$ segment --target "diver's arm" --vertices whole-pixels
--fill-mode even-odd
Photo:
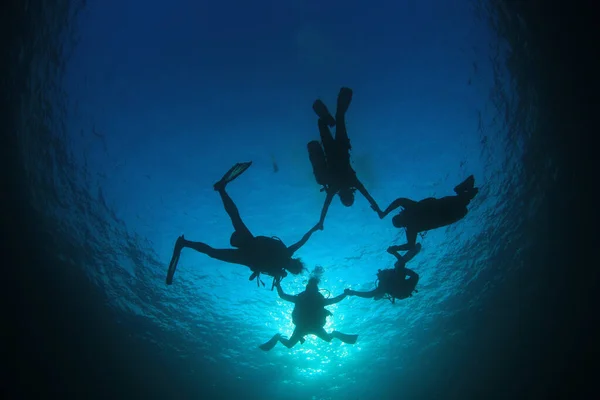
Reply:
[[[392,252],[405,251],[409,251],[415,249],[417,246],[416,240],[418,232],[414,231],[409,228],[406,229],[407,243],[396,246],[392,246],[388,248],[388,253],[393,254]],[[418,245],[419,249],[420,251],[420,245]],[[418,251],[414,254],[418,253]],[[415,256],[413,255],[411,258]]]
[[[372,209],[380,215],[382,214],[382,212],[379,207],[377,203],[369,193],[364,186],[357,177],[356,179],[355,177],[355,181],[354,185],[359,192],[367,199],[370,204]]]
[[[410,269],[406,268],[405,269],[405,276],[409,278],[409,279],[413,279],[417,280],[419,279],[419,275],[414,271]]]
[[[347,293],[345,292],[336,297],[327,299],[325,299],[325,306],[332,305],[337,303],[344,299],[347,295]]]
[[[329,189],[331,190],[327,190],[327,194],[321,213],[320,219],[318,224],[317,225],[318,229],[322,230],[323,228],[324,221],[329,207],[332,201],[335,194],[334,190]]]
[[[417,204],[417,202],[413,200],[406,198],[399,198],[395,200],[380,214],[380,218],[384,218],[386,216],[391,212],[399,207],[407,208],[413,205]]]
[[[320,225],[318,224],[313,227],[303,236],[301,240],[294,244],[288,247],[288,251],[290,252],[290,256],[291,256],[306,243],[314,232],[320,229]]]
[[[422,247],[420,243],[416,243],[410,250],[402,256],[403,262],[407,263],[415,257],[420,251]],[[416,234],[415,236],[415,242],[416,240]]]
[[[387,251],[388,253],[396,257],[397,261],[400,262],[404,262],[404,260],[402,256],[398,253],[398,251],[397,247],[400,247],[398,246],[392,246],[387,249]]]
[[[294,303],[296,302],[296,296],[291,295],[284,293],[279,283],[276,283],[275,286],[277,290],[277,292],[280,298],[286,301]]]

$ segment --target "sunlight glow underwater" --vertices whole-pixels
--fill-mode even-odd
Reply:
[[[349,345],[342,343],[329,349],[324,352],[323,346],[332,345],[325,342],[313,335],[306,335],[304,344],[299,344],[290,349],[285,348],[286,352],[300,360],[306,361],[309,366],[301,367],[297,367],[297,372],[303,376],[309,377],[322,375],[330,371],[332,367],[332,361],[335,367],[343,367],[342,361],[351,355],[349,350],[350,346],[359,351],[361,350],[360,344]],[[287,337],[291,336],[294,330],[295,326],[292,321],[291,312],[293,308],[291,304],[281,300],[279,306],[280,312],[269,311],[269,314],[274,322],[272,325],[277,326],[282,334]],[[334,326],[333,315],[327,319],[326,325],[324,327],[327,332],[334,330]],[[334,314],[340,303],[326,307]],[[337,318],[339,321],[343,320],[343,313]],[[332,343],[337,342],[334,339]]]

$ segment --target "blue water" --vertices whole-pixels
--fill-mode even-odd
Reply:
[[[428,384],[462,364],[458,348],[467,349],[488,301],[504,280],[516,276],[523,265],[518,253],[529,244],[519,231],[527,210],[515,216],[520,182],[521,137],[527,121],[514,122],[515,95],[503,64],[506,48],[493,31],[480,4],[464,0],[388,1],[320,3],[313,0],[280,2],[199,2],[191,1],[149,2],[90,1],[71,21],[70,32],[77,40],[65,63],[58,96],[64,101],[53,142],[63,158],[32,158],[29,165],[43,176],[53,164],[55,199],[37,206],[55,219],[55,228],[73,246],[61,256],[83,272],[105,296],[113,316],[135,341],[148,344],[169,363],[169,372],[188,380],[190,387],[179,387],[179,398],[189,398],[209,389],[192,386],[196,380],[209,383],[224,398],[327,399],[369,399],[416,398]],[[396,304],[350,297],[333,306],[325,329],[360,335],[357,344],[325,343],[313,337],[290,350],[280,345],[267,354],[256,348],[277,332],[290,336],[292,304],[280,300],[275,292],[248,281],[248,268],[222,263],[185,248],[172,287],[163,283],[175,240],[180,235],[218,247],[228,247],[232,227],[212,186],[233,163],[252,160],[252,168],[227,188],[248,227],[256,235],[276,235],[290,246],[317,222],[324,197],[313,177],[305,143],[319,137],[312,102],[319,97],[334,110],[337,92],[342,85],[354,89],[354,98],[347,117],[354,169],[382,208],[398,197],[421,198],[451,195],[453,187],[472,173],[480,190],[465,218],[454,225],[427,233],[421,240],[424,250],[408,265],[421,275],[417,294]],[[310,270],[321,265],[325,270],[320,286],[335,296],[348,287],[364,291],[374,287],[377,270],[392,267],[395,260],[384,251],[389,245],[404,243],[404,233],[376,215],[359,195],[350,209],[334,199],[322,231],[318,231],[298,253]],[[286,293],[302,292],[308,273],[282,281]],[[434,387],[425,398],[438,398]]]

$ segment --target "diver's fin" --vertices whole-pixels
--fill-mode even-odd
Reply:
[[[350,344],[355,344],[358,338],[358,335],[354,335],[344,334],[340,332],[336,331],[332,331],[332,336],[340,340],[345,343]]]
[[[214,189],[218,191],[219,190],[224,189],[225,185],[230,182],[234,180],[244,172],[252,165],[252,161],[246,162],[237,163],[226,172],[223,176],[218,182],[214,184]]]
[[[319,99],[313,103],[312,107],[314,111],[320,119],[322,119],[328,126],[333,127],[334,127],[336,123],[334,118],[329,111],[324,103]]]
[[[260,349],[264,351],[270,351],[277,343],[281,335],[280,334],[276,334],[267,342],[259,346]]]
[[[353,93],[352,89],[346,87],[342,87],[338,95],[337,102],[337,106],[336,115],[344,115],[348,109],[351,102]]]
[[[183,247],[183,241],[185,240],[182,234],[177,240],[174,247],[172,258],[169,265],[166,280],[166,285],[171,285],[173,280],[174,273],[175,273],[180,256],[181,251]]]

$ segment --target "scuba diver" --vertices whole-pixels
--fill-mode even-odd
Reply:
[[[354,193],[356,189],[367,199],[371,206],[377,213],[382,213],[378,205],[357,177],[350,163],[350,155],[351,145],[347,133],[345,119],[345,114],[351,102],[353,93],[350,88],[342,87],[338,95],[335,120],[323,102],[317,99],[313,104],[313,109],[319,118],[318,123],[321,141],[314,140],[307,144],[309,156],[317,182],[324,187],[320,190],[326,192],[326,198],[323,206],[319,223],[319,229],[323,229],[323,225],[329,206],[334,197],[337,193],[343,205],[350,208],[354,202]],[[329,127],[337,126],[335,138],[331,134]]]
[[[402,256],[396,251],[388,249],[389,253],[395,256],[397,260],[393,268],[379,270],[377,275],[378,280],[376,289],[366,292],[348,290],[347,294],[350,296],[355,296],[363,298],[372,298],[376,301],[386,297],[394,304],[396,299],[405,299],[412,296],[412,292],[417,292],[416,287],[419,280],[419,275],[411,269],[406,268],[406,264],[421,250],[421,244],[417,243],[411,250]]]
[[[312,334],[329,343],[332,339],[336,338],[347,344],[355,344],[359,335],[354,335],[344,334],[334,330],[333,332],[329,333],[325,331],[326,318],[333,314],[323,307],[337,303],[346,297],[348,289],[342,294],[336,297],[326,299],[319,291],[318,285],[319,281],[318,277],[312,276],[309,280],[304,291],[297,295],[290,295],[283,292],[279,281],[274,284],[280,298],[295,304],[292,314],[292,318],[295,328],[292,336],[288,339],[278,334],[274,335],[269,341],[259,346],[260,350],[270,351],[279,341],[288,348],[292,348],[297,342],[304,343],[304,336],[308,334]]]
[[[186,247],[205,254],[212,258],[229,263],[239,264],[249,267],[252,271],[249,280],[257,279],[257,285],[264,284],[260,279],[260,274],[263,273],[273,277],[273,286],[287,275],[286,270],[295,275],[300,274],[305,268],[300,258],[292,258],[293,254],[303,246],[314,232],[318,230],[317,224],[305,234],[300,241],[288,247],[278,237],[254,236],[243,222],[236,206],[225,190],[227,184],[235,179],[248,169],[253,162],[236,163],[214,186],[214,190],[220,194],[224,207],[232,222],[234,230],[229,243],[236,249],[215,249],[204,243],[186,240],[183,235],[178,238],[175,245],[166,280],[166,285],[171,285],[180,256],[181,250]]]
[[[432,197],[417,201],[405,198],[399,198],[395,200],[382,212],[376,210],[381,220],[392,211],[399,207],[403,207],[403,210],[397,215],[393,217],[392,222],[395,228],[406,228],[406,233],[407,243],[399,246],[392,246],[387,250],[396,251],[406,251],[412,249],[416,244],[417,234],[426,231],[446,226],[461,220],[468,212],[467,206],[470,202],[478,193],[478,188],[474,187],[474,176],[470,175],[467,179],[454,188],[456,196],[447,196],[439,199]]]

